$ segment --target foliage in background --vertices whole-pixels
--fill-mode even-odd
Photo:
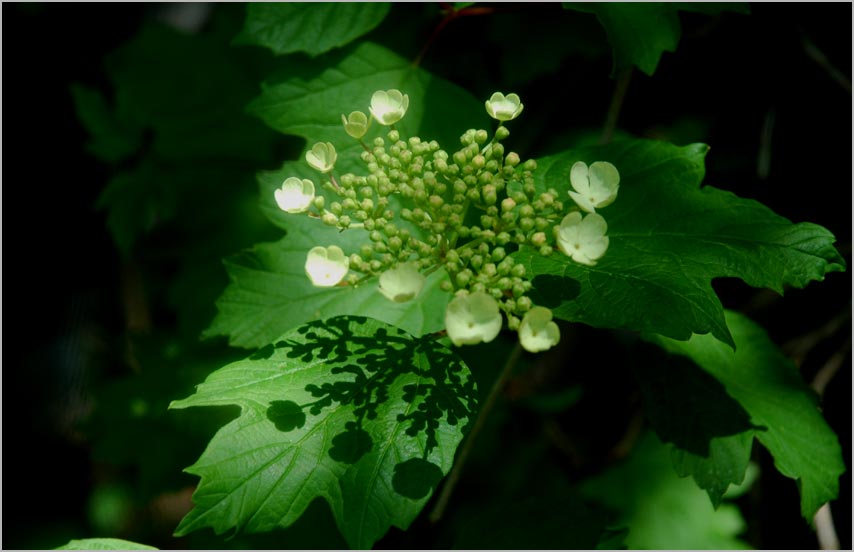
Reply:
[[[133,340],[138,373],[107,388],[87,428],[103,461],[138,467],[139,495],[148,499],[198,482],[177,472],[201,455],[188,472],[201,477],[192,510],[176,528],[192,545],[338,547],[335,525],[350,547],[372,547],[393,526],[417,534],[443,478],[497,375],[494,368],[509,351],[507,336],[477,352],[449,349],[428,337],[443,328],[448,295],[439,289],[442,271],[436,272],[416,302],[393,305],[370,284],[355,289],[313,288],[303,272],[305,254],[313,245],[337,243],[350,252],[354,237],[279,211],[271,194],[286,176],[312,177],[301,152],[317,141],[339,143],[340,171],[356,169],[360,145],[346,142],[339,115],[364,108],[373,90],[397,88],[409,93],[411,108],[398,130],[453,147],[463,130],[488,126],[482,97],[411,63],[412,55],[382,41],[386,4],[249,5],[241,30],[236,7],[216,8],[208,30],[195,36],[151,24],[107,60],[111,94],[78,84],[71,88],[81,119],[91,136],[88,149],[116,169],[99,202],[118,248],[152,279],[166,266],[174,277],[156,283],[155,296],[176,311],[181,332]],[[754,437],[770,451],[781,474],[797,480],[805,519],[838,494],[838,478],[845,469],[836,437],[819,414],[812,391],[758,325],[725,309],[710,282],[728,276],[781,293],[845,268],[830,231],[810,223],[793,224],[761,204],[703,184],[707,147],[628,138],[603,147],[576,140],[571,147],[543,146],[535,183],[565,193],[573,161],[611,161],[621,172],[620,200],[609,209],[611,248],[597,267],[586,267],[523,247],[512,254],[533,273],[534,297],[562,320],[620,332],[619,348],[633,351],[632,368],[652,433],[644,433],[624,463],[569,477],[538,440],[512,431],[513,452],[498,448],[503,434],[480,434],[478,448],[507,455],[484,482],[489,499],[460,491],[460,503],[438,526],[437,546],[541,548],[739,548],[745,521],[730,501],[743,492]],[[612,47],[614,75],[633,65],[652,76],[664,51],[674,52],[681,33],[677,10],[746,12],[740,5],[567,5],[597,15]],[[573,326],[561,322],[562,334],[577,357],[526,358],[515,375],[520,379],[552,362],[597,363],[597,355],[574,342]],[[560,400],[534,392],[522,426],[573,410],[579,386]],[[499,405],[493,413],[493,432],[520,412]],[[539,125],[535,115],[513,122],[522,140]],[[223,406],[213,418],[203,409],[165,411],[170,399],[174,407]],[[245,533],[275,530],[268,541],[243,540]],[[258,349],[250,354],[229,348],[215,336],[227,336],[231,346]],[[239,535],[229,542],[198,529]],[[201,344],[195,338],[212,321]],[[558,65],[545,59],[544,74]]]

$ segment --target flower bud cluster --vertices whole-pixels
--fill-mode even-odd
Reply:
[[[306,154],[306,162],[327,178],[320,185],[332,200],[316,195],[313,181],[288,178],[276,193],[276,202],[288,213],[304,212],[342,231],[352,228],[365,229],[368,240],[347,256],[336,246],[314,248],[307,258],[306,271],[315,286],[333,286],[345,281],[352,286],[379,275],[378,290],[391,301],[404,302],[418,297],[427,275],[437,270],[445,270],[449,278],[442,281],[442,289],[455,294],[446,311],[446,331],[455,345],[492,341],[502,329],[502,312],[510,329],[518,331],[522,345],[531,352],[546,350],[559,342],[559,331],[548,309],[534,305],[529,295],[532,285],[524,265],[513,260],[512,253],[527,246],[548,257],[558,251],[583,264],[594,265],[608,249],[607,226],[597,210],[615,201],[620,175],[611,163],[574,164],[569,179],[574,190],[563,196],[555,189],[542,189],[535,180],[536,161],[522,159],[502,143],[510,134],[504,123],[516,118],[524,109],[517,95],[496,93],[486,103],[487,114],[500,122],[494,134],[482,129],[469,129],[461,136],[459,149],[449,153],[436,142],[403,136],[393,125],[404,117],[409,105],[409,97],[396,89],[374,93],[368,115],[357,111],[341,117],[346,134],[362,143],[365,174],[333,175],[337,156],[333,143],[316,143]],[[372,121],[391,128],[366,143],[363,139]]]

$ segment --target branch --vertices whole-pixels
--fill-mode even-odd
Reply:
[[[434,508],[429,515],[429,521],[434,524],[440,521],[461,475],[463,468],[472,449],[477,436],[484,426],[488,417],[520,357],[522,349],[518,341],[501,372],[494,383],[492,388],[456,460]]]

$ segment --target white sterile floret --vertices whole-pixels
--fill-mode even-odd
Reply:
[[[609,238],[605,235],[607,231],[607,223],[603,217],[595,213],[588,214],[582,218],[582,214],[576,211],[565,216],[556,230],[557,243],[560,250],[575,261],[592,267],[606,253],[609,243]]]
[[[347,134],[356,139],[361,139],[366,133],[369,125],[369,121],[367,115],[360,111],[353,111],[347,118],[342,114],[341,116],[345,131]]]
[[[425,278],[418,270],[414,263],[404,263],[394,268],[387,270],[380,275],[379,280],[379,291],[386,297],[395,302],[402,303],[411,300],[419,294],[424,284]]]
[[[509,121],[515,119],[522,111],[524,107],[518,95],[514,93],[509,94],[506,96],[499,92],[495,92],[490,99],[485,102],[487,112],[491,117],[500,121]]]
[[[349,258],[345,255],[340,247],[334,245],[327,247],[318,246],[309,250],[306,261],[305,270],[313,285],[320,287],[329,287],[334,286],[343,280],[349,269]]]
[[[532,308],[525,314],[519,327],[518,332],[521,345],[526,350],[534,353],[548,350],[559,342],[560,336],[559,329],[556,323],[552,321],[552,313],[548,308],[537,306]]]
[[[409,101],[409,96],[395,89],[385,91],[381,90],[374,92],[371,99],[370,111],[375,119],[381,124],[387,126],[391,125],[402,119],[408,109]]]
[[[305,155],[306,160],[311,167],[322,173],[327,173],[333,170],[337,157],[337,153],[333,144],[328,142],[323,143],[319,142],[313,145],[311,150],[307,151]]]
[[[315,196],[315,187],[313,182],[308,179],[300,179],[296,177],[289,177],[282,183],[281,187],[275,190],[274,195],[277,205],[284,211],[290,213],[300,213],[308,210]]]
[[[583,162],[579,161],[572,166],[570,174],[570,182],[575,191],[570,191],[569,195],[582,210],[591,213],[595,212],[595,208],[601,208],[611,204],[617,197],[620,179],[619,173],[615,166],[608,162],[594,162],[589,167]]]
[[[470,294],[455,297],[447,306],[445,318],[445,324],[448,335],[455,346],[470,345],[491,341],[499,334],[502,324],[502,319],[497,301],[490,295],[481,291],[477,291]]]

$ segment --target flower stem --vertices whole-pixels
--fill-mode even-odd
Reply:
[[[488,417],[520,357],[522,350],[521,345],[517,342],[505,365],[493,385],[487,398],[483,405],[471,431],[462,447],[439,497],[429,516],[429,521],[434,524],[440,521],[444,514],[450,499],[462,473],[463,468],[472,449],[477,436],[483,428]]]

